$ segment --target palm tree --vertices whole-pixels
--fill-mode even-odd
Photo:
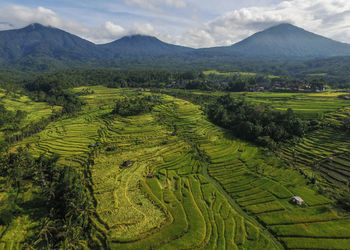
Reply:
[[[51,220],[49,219],[51,218],[46,217],[42,223],[43,225],[38,235],[38,239],[34,242],[34,246],[40,245],[39,244],[44,241],[45,243],[46,241],[46,248],[47,250],[52,249],[52,244],[49,242],[52,240],[53,236],[52,232],[56,230],[55,221]]]

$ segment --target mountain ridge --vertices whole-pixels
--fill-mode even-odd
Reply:
[[[127,55],[136,55],[141,53],[145,55],[154,56],[160,56],[164,55],[179,54],[194,51],[194,49],[192,48],[176,45],[171,44],[164,42],[153,36],[149,36],[137,34],[133,35],[125,36],[119,39],[106,44],[102,44],[96,45],[101,49],[107,51],[112,57],[118,55],[122,54],[126,52]]]
[[[278,56],[295,57],[324,57],[343,56],[345,51],[350,56],[350,44],[343,43],[305,30],[301,28],[288,23],[283,23],[258,32],[239,42],[230,46],[230,48],[247,56],[270,56],[274,57]]]
[[[106,44],[96,44],[57,28],[34,23],[20,29],[0,31],[0,65],[20,65],[24,67],[43,68],[54,67],[107,65],[111,66],[128,65],[151,65],[162,65],[167,64],[171,66],[176,64],[180,67],[185,63],[190,65],[198,63],[202,65],[210,62],[215,64],[228,63],[232,60],[247,59],[257,59],[261,60],[276,59],[286,60],[291,59],[301,59],[324,58],[350,55],[350,44],[342,43],[307,31],[294,25],[285,23],[277,25],[256,33],[237,43],[228,46],[196,49],[172,44],[164,42],[153,36],[139,35],[140,34],[126,36]]]
[[[5,60],[14,61],[18,60],[29,55],[39,56],[40,55],[47,55],[51,57],[67,57],[74,60],[78,57],[82,57],[83,59],[91,57],[90,53],[94,54],[93,50],[95,45],[92,43],[84,39],[60,29],[51,27],[44,26],[38,23],[34,23],[23,28],[19,29],[4,31],[0,31],[0,57]]]

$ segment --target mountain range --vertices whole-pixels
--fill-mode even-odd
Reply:
[[[65,31],[35,23],[21,29],[0,31],[0,66],[18,66],[24,68],[34,68],[38,70],[45,70],[53,65],[58,67],[71,66],[103,65],[114,66],[138,64],[142,65],[153,64],[173,64],[214,62],[219,64],[221,60],[226,63],[230,60],[249,59],[258,59],[301,60],[317,58],[328,58],[336,56],[350,56],[350,45],[329,39],[289,24],[282,24],[266,29],[230,46],[196,49],[165,43],[154,37],[141,35],[127,36],[113,42],[106,44],[97,45]]]

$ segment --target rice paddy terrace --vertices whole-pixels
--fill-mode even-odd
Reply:
[[[3,104],[7,110],[14,111],[22,111],[26,113],[25,117],[21,120],[19,124],[15,124],[19,127],[24,127],[29,124],[34,123],[40,120],[40,119],[49,117],[53,112],[62,109],[58,106],[50,106],[46,103],[42,102],[35,102],[31,100],[28,96],[23,95],[20,93],[15,93],[1,89],[0,90],[0,104]],[[0,131],[0,140],[3,135],[3,131]],[[2,129],[4,130],[8,129],[7,127]]]
[[[289,147],[284,147],[282,150],[282,156],[295,166],[303,171],[307,175],[311,176],[321,182],[325,180],[327,181],[326,187],[328,185],[334,188],[338,187],[346,192],[350,191],[349,187],[350,177],[348,170],[350,158],[349,156],[350,142],[348,133],[340,131],[338,128],[341,124],[342,120],[350,116],[350,110],[348,106],[337,111],[326,115],[326,119],[331,125],[331,127],[320,129],[308,135],[297,144]]]
[[[290,108],[299,115],[304,118],[307,119],[323,118],[326,114],[335,112],[349,106],[349,101],[337,97],[347,93],[328,92],[312,93],[290,93],[268,92],[232,92],[231,95],[235,97],[244,97],[248,101],[256,103],[262,103],[270,105],[275,109],[279,110],[284,111]],[[196,96],[200,95],[204,95],[217,96],[227,94],[224,92],[214,92],[192,91],[186,91],[186,93]]]
[[[311,183],[309,178],[313,173],[320,183],[342,189],[348,186],[350,159],[349,135],[339,134],[337,128],[316,130],[294,147],[286,147],[278,155],[232,137],[227,131],[214,125],[207,120],[198,106],[187,101],[161,94],[161,103],[154,107],[152,112],[136,116],[122,117],[110,114],[114,106],[114,100],[123,96],[150,95],[150,93],[139,93],[135,90],[109,89],[100,86],[90,87],[95,93],[80,97],[87,103],[79,115],[52,122],[41,132],[14,145],[13,150],[26,144],[35,155],[56,153],[60,155],[59,163],[80,168],[89,180],[89,192],[94,202],[95,210],[90,222],[93,229],[90,237],[99,248],[122,249],[284,249],[350,249],[350,216],[335,208],[333,199],[320,193],[318,183]],[[31,216],[21,216],[7,228],[1,228],[0,248],[21,250],[25,238],[32,236],[35,223]],[[339,110],[349,104],[333,96],[325,97],[330,102],[334,100],[333,106],[325,105],[312,112],[310,108],[306,113],[327,113],[327,119],[339,121],[340,117],[347,116],[347,109]],[[306,203],[301,207],[290,202],[292,196],[301,196]],[[300,107],[301,112],[308,107],[311,101]],[[29,201],[31,197],[29,190],[26,195]]]

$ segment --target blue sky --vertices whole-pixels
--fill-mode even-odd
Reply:
[[[244,1],[210,0],[119,0],[115,1],[99,0],[59,0],[3,0],[0,4],[0,30],[24,27],[31,23],[36,22],[60,28],[96,43],[105,43],[118,39],[123,36],[138,33],[155,36],[167,42],[194,47],[206,47],[228,45],[235,43],[258,31],[280,23],[287,22],[328,37],[345,42],[350,42],[350,1],[346,0],[289,0],[285,1],[275,0],[248,0]]]

